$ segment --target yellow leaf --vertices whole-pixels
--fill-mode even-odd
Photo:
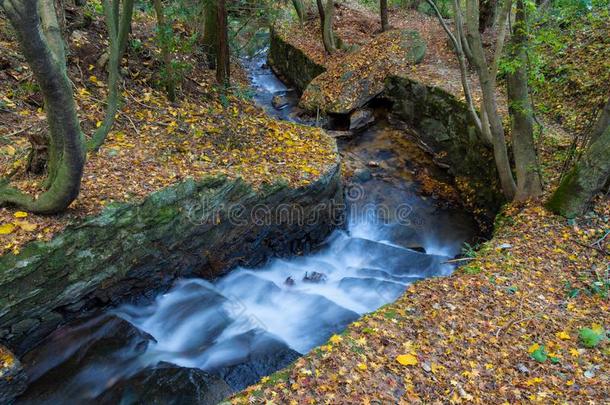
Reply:
[[[15,148],[13,146],[9,145],[8,145],[4,148],[6,152],[9,156],[14,156],[16,152]]]
[[[17,221],[16,224],[17,225],[22,229],[25,231],[29,232],[33,231],[37,228],[37,224],[30,223],[25,221]]]
[[[419,362],[418,361],[416,357],[412,354],[404,354],[396,357],[396,360],[402,365],[408,366],[415,365]]]
[[[367,365],[363,363],[359,363],[357,367],[358,367],[358,369],[363,371],[367,370]]]
[[[605,331],[603,326],[599,324],[594,324],[596,323],[592,324],[592,328],[591,328],[595,333],[599,334],[603,334],[604,332]]]
[[[559,331],[561,332],[557,332],[556,335],[559,339],[564,340],[568,340],[570,339],[570,335],[567,332],[563,331]]]
[[[28,212],[18,211],[14,213],[14,217],[17,218],[24,218],[28,216]]]
[[[531,354],[540,348],[540,345],[537,343],[535,343],[528,348],[528,353]]]
[[[573,348],[572,348],[570,349],[569,350],[570,354],[574,357],[578,357],[579,355],[579,351],[577,349]]]
[[[15,229],[15,225],[11,224],[2,224],[4,225],[0,225],[0,235],[4,235],[11,234]]]
[[[331,343],[336,344],[340,343],[342,341],[342,337],[338,335],[334,335],[329,339]]]

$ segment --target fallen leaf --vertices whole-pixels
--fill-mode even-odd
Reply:
[[[404,354],[396,357],[396,360],[402,365],[409,366],[418,364],[418,360],[417,359],[413,354]]]

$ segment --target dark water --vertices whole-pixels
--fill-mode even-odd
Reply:
[[[358,317],[398,298],[411,283],[422,278],[451,274],[453,267],[445,262],[458,254],[463,243],[476,237],[477,229],[471,218],[459,209],[443,207],[440,201],[422,197],[414,180],[410,159],[419,158],[418,153],[398,132],[383,122],[350,139],[338,142],[345,164],[359,173],[347,183],[348,214],[347,229],[334,231],[321,250],[308,256],[273,260],[261,269],[239,268],[214,282],[200,279],[178,280],[170,291],[159,296],[149,305],[121,307],[88,322],[59,330],[25,359],[33,383],[20,403],[214,403],[232,391],[241,389],[293,361],[344,328]],[[256,101],[272,115],[281,119],[293,119],[295,99],[291,98],[288,106],[280,110],[271,107],[271,97],[289,91],[264,65],[264,55],[243,62],[251,77]]]

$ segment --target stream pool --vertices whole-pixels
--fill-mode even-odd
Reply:
[[[449,275],[454,268],[447,261],[459,253],[464,242],[477,236],[477,227],[469,215],[459,209],[445,207],[438,201],[420,195],[409,164],[412,150],[396,139],[402,135],[383,121],[338,145],[345,161],[362,169],[360,178],[347,181],[348,213],[345,229],[335,231],[320,250],[308,255],[272,260],[261,269],[238,268],[217,280],[179,279],[169,291],[142,305],[124,305],[89,321],[60,329],[23,359],[33,383],[18,403],[193,403],[214,403],[226,396],[285,366],[343,329],[358,317],[398,298],[411,283],[422,278]],[[278,119],[293,119],[296,100],[265,64],[264,53],[243,62],[251,78],[255,101]],[[279,110],[271,105],[272,97],[289,93],[287,106]]]

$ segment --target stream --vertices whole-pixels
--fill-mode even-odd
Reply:
[[[121,403],[216,403],[231,393],[242,389],[294,361],[361,316],[397,299],[411,283],[420,279],[451,274],[453,267],[446,261],[459,254],[463,243],[474,239],[479,232],[472,218],[461,209],[448,207],[438,200],[421,196],[409,161],[416,152],[402,140],[402,134],[381,118],[375,125],[350,138],[337,142],[345,163],[357,168],[357,175],[346,181],[348,208],[346,228],[333,232],[319,251],[303,256],[271,260],[263,268],[238,268],[217,280],[179,279],[168,292],[140,305],[124,305],[95,318],[57,330],[42,344],[23,358],[32,384],[17,403]],[[297,98],[266,66],[263,53],[243,62],[251,79],[255,102],[279,119],[299,120],[295,116]],[[271,105],[273,96],[287,93],[287,106],[278,110]]]

